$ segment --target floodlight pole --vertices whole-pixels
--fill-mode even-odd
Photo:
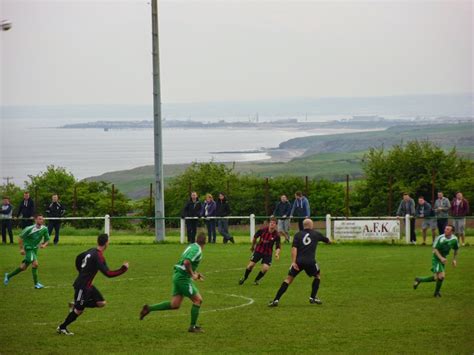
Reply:
[[[151,0],[152,16],[152,36],[153,50],[152,54],[153,58],[153,101],[154,123],[154,156],[155,178],[155,241],[158,242],[164,241],[165,237],[164,204],[163,168],[162,130],[161,109],[160,69],[159,52],[158,19],[158,0]]]

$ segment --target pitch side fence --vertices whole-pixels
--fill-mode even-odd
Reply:
[[[401,240],[404,234],[406,243],[410,243],[411,226],[410,221],[412,217],[409,214],[404,217],[383,216],[351,217],[335,217],[328,214],[325,216],[313,216],[310,218],[319,225],[319,229],[323,229],[328,238],[334,240],[352,240],[356,239],[365,240],[385,240],[389,239],[396,240]],[[180,240],[182,244],[186,242],[186,220],[194,219],[201,221],[212,219],[219,220],[217,219],[238,220],[243,221],[248,220],[249,232],[249,240],[251,241],[256,231],[257,221],[263,221],[268,220],[269,216],[257,216],[251,214],[247,216],[238,216],[216,217],[201,218],[197,217],[193,218],[168,217],[160,218],[169,221],[179,222]],[[44,218],[47,220],[74,221],[85,221],[90,220],[92,221],[103,220],[103,233],[112,234],[111,224],[113,220],[130,220],[153,221],[159,218],[152,217],[130,216],[123,217],[106,215],[95,217],[78,217]],[[465,217],[467,222],[474,221],[474,215]],[[295,216],[292,221],[299,220]],[[452,221],[454,218],[450,216],[449,220]],[[392,229],[388,229],[390,225]]]

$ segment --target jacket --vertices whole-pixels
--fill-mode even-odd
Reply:
[[[63,205],[62,205],[58,202],[53,202],[47,207],[46,212],[47,216],[50,217],[62,217],[65,213],[65,209]]]
[[[469,204],[467,200],[463,198],[458,206],[456,203],[457,199],[456,198],[452,200],[451,207],[451,216],[456,217],[464,217],[469,214]]]
[[[216,205],[216,216],[221,217],[229,216],[231,213],[230,206],[225,197],[224,198],[222,201],[219,199],[217,200]]]
[[[27,200],[22,200],[18,210],[17,217],[21,216],[20,215],[24,218],[29,218],[33,217],[35,213],[35,209],[33,200],[30,198]]]
[[[3,205],[1,206],[0,215],[0,219],[10,219],[12,218],[13,210],[13,206],[10,204],[6,204],[8,205]]]
[[[416,208],[416,217],[425,218],[434,217],[434,211],[432,208],[431,204],[425,201],[423,205],[419,204]]]
[[[203,203],[201,211],[201,216],[206,217],[215,217],[216,215],[216,202],[212,200],[212,201],[208,203],[207,201]]]
[[[451,205],[449,201],[446,197],[443,197],[440,201],[439,197],[435,202],[434,207],[435,213],[437,218],[448,218],[449,214],[448,213],[451,207]],[[440,212],[437,208],[441,208]]]
[[[414,200],[410,198],[407,203],[403,200],[401,201],[397,211],[397,216],[404,216],[407,214],[409,214],[411,216],[415,216],[415,204]]]
[[[310,216],[310,208],[308,199],[304,196],[303,196],[301,200],[299,199],[295,199],[295,200],[292,207],[290,215],[293,216],[299,217],[303,217]]]
[[[281,217],[285,216],[289,217],[291,215],[292,209],[291,203],[288,201],[284,202],[279,201],[276,205],[274,211],[273,210],[273,215],[278,218]]]
[[[194,203],[190,198],[184,207],[181,216],[182,218],[189,217],[200,217],[201,215],[202,204],[201,203],[198,198]]]

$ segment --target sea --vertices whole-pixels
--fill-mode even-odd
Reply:
[[[58,128],[65,124],[100,121],[105,119],[84,118],[26,119],[1,118],[0,123],[0,178],[5,179],[1,183],[5,183],[7,178],[14,183],[22,185],[29,175],[35,175],[45,170],[48,165],[64,167],[79,179],[94,176],[113,171],[129,169],[154,163],[153,140],[153,129],[112,129],[108,131],[101,129],[64,129]],[[357,131],[349,129],[322,129],[311,131],[305,131],[294,129],[273,129],[267,130],[251,128],[245,129],[187,129],[165,128],[163,132],[163,159],[165,164],[178,164],[196,162],[236,162],[265,160],[271,157],[260,148],[272,148],[289,139],[313,135],[323,135]],[[112,121],[127,120],[131,119],[106,119]],[[222,154],[216,152],[227,152]]]

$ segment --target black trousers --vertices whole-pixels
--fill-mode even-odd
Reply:
[[[10,242],[11,243],[13,243],[12,220],[11,222],[11,219],[2,219],[1,222],[1,226],[2,242],[5,243],[6,243],[6,237],[8,231]]]
[[[448,223],[448,218],[438,218],[437,220],[437,224],[438,230],[440,235],[445,233],[444,232],[445,228]]]
[[[303,218],[299,218],[298,221],[299,232],[300,230],[301,232],[304,228],[303,223],[304,219]]]
[[[22,229],[23,229],[33,224],[33,220],[31,219],[23,219],[20,221],[20,225]],[[25,218],[27,217],[22,217]]]
[[[198,220],[196,219],[188,219],[190,220],[186,220],[187,235],[188,243],[195,243],[195,239],[197,232]]]
[[[410,221],[410,241],[412,242],[416,242],[416,234],[415,225],[416,221],[415,218],[411,218]]]
[[[61,221],[59,220],[52,220],[48,221],[48,232],[50,236],[51,236],[53,229],[55,233],[54,241],[54,244],[57,244],[59,241],[59,234],[61,225]]]
[[[208,219],[210,220],[206,220],[206,223],[208,235],[208,243],[216,243],[216,220],[214,219]]]

